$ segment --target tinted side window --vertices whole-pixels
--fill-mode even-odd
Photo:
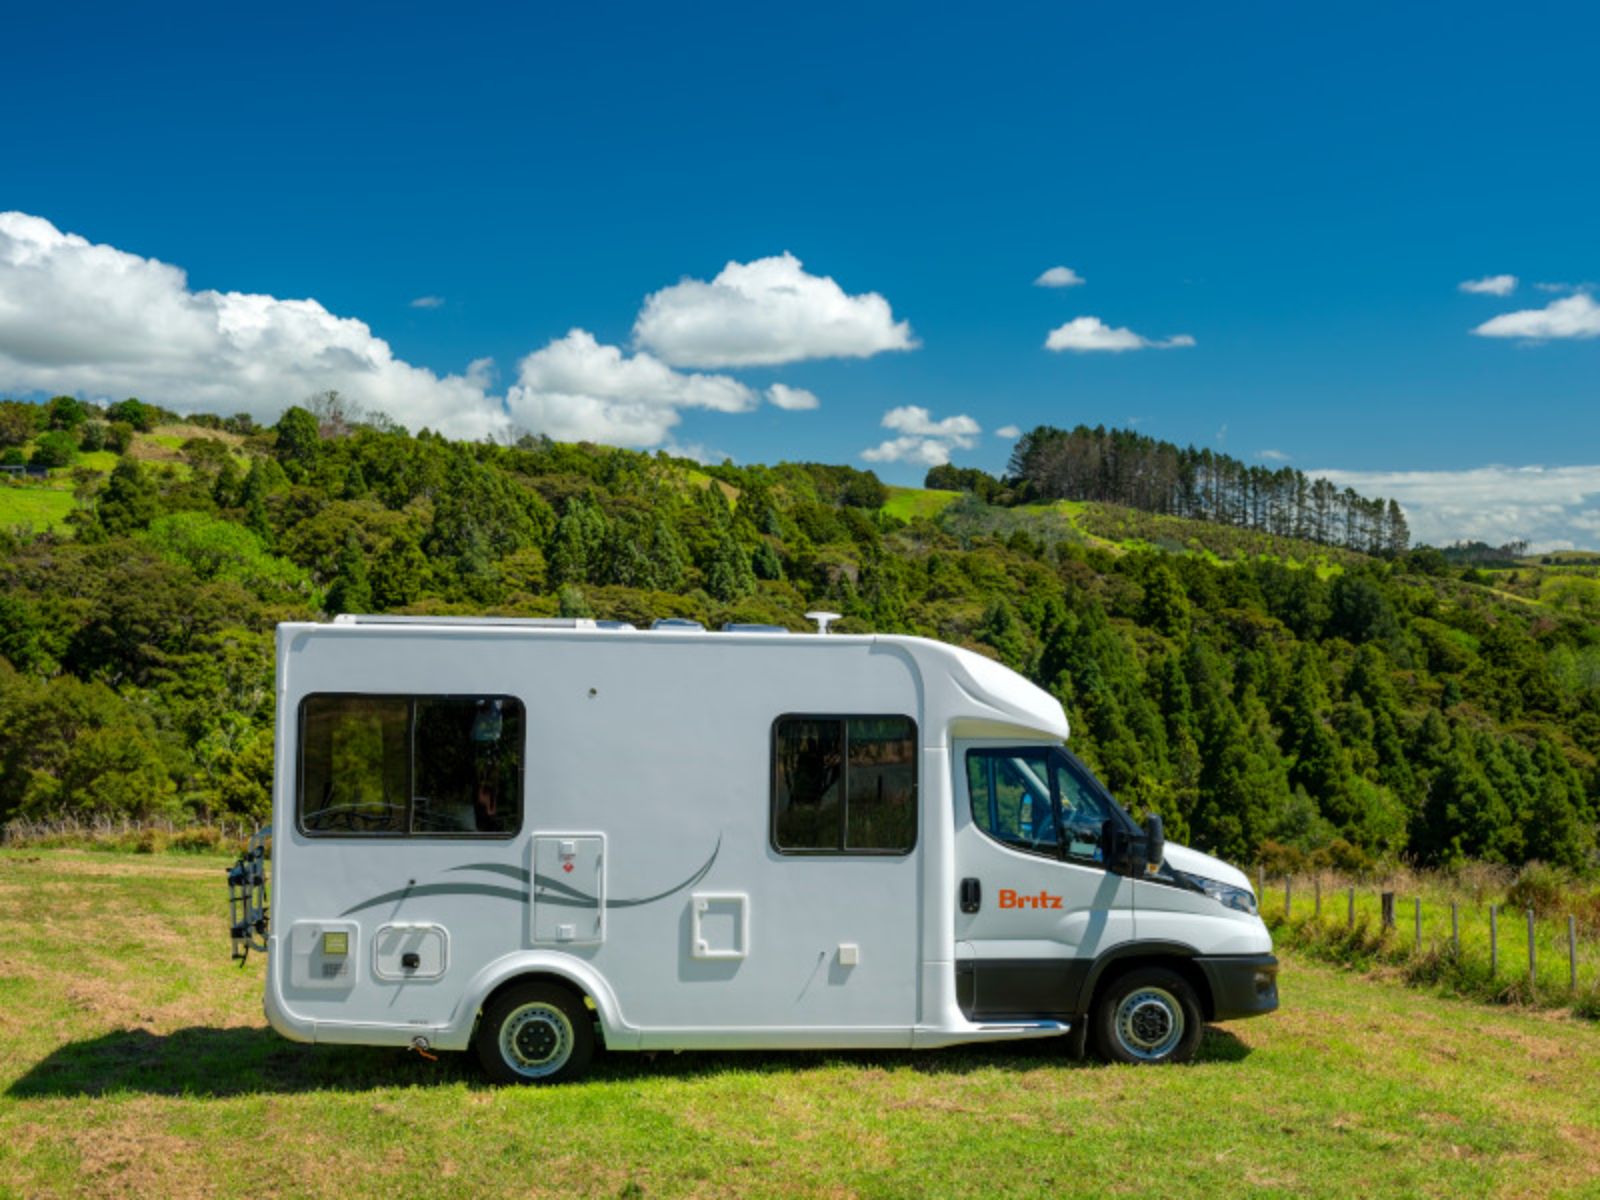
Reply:
[[[915,844],[917,799],[916,723],[905,717],[829,717],[797,716],[781,718],[774,724],[772,841],[783,852],[872,854],[908,852]]]
[[[475,835],[508,837],[521,827],[524,729],[524,708],[515,698],[487,696],[369,696],[320,694],[307,697],[301,704],[298,810],[300,828],[308,834],[330,836]]]
[[[1057,853],[1056,803],[1052,796],[1053,776],[1051,758],[1043,749],[970,750],[967,755],[968,785],[974,823],[993,839],[1023,850],[1053,854]]]

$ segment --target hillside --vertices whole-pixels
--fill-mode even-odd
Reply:
[[[1512,569],[1458,568],[1427,548],[1382,558],[1260,530],[1085,501],[991,505],[964,493],[885,488],[870,472],[816,464],[703,467],[680,459],[528,438],[514,446],[465,444],[292,408],[273,430],[200,416],[179,427],[148,411],[111,446],[79,454],[45,481],[1,485],[0,617],[0,821],[20,816],[265,815],[270,774],[272,625],[338,611],[500,613],[773,622],[801,630],[812,607],[844,612],[843,629],[914,632],[969,646],[1020,669],[1062,698],[1074,726],[1073,744],[1132,808],[1162,811],[1175,837],[1246,859],[1277,843],[1348,866],[1401,855],[1426,863],[1539,858],[1582,869],[1593,863],[1600,778],[1600,643],[1594,566],[1525,560]],[[49,520],[31,517],[48,495]]]

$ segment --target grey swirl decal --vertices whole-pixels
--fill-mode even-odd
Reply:
[[[450,882],[409,886],[374,897],[343,911],[342,917],[384,904],[429,896],[484,896],[528,903],[530,893],[492,885],[463,882]],[[562,880],[535,874],[531,881],[539,891],[538,902],[562,907],[595,908],[598,899]],[[698,883],[706,877],[720,852],[720,835],[711,855],[698,871],[677,885],[647,897],[627,899],[607,899],[604,907],[618,909],[642,906],[668,897]],[[448,872],[479,871],[500,875],[524,883],[529,882],[529,871],[508,864],[474,863],[448,868]]]

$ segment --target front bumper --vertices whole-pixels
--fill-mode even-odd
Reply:
[[[1279,1005],[1277,983],[1278,961],[1273,954],[1198,956],[1193,961],[1204,972],[1209,985],[1213,1003],[1210,1019],[1218,1021],[1260,1015],[1276,1010]]]

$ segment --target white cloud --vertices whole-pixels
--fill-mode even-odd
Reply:
[[[927,409],[920,406],[903,406],[888,410],[881,422],[882,426],[902,435],[862,451],[861,457],[871,462],[908,462],[936,466],[949,462],[953,449],[972,449],[982,431],[978,423],[969,416],[962,414],[935,421]]]
[[[1045,347],[1052,351],[1091,352],[1118,352],[1150,348],[1159,349],[1191,347],[1197,343],[1191,335],[1181,334],[1165,339],[1148,339],[1125,327],[1110,327],[1095,316],[1083,316],[1074,319],[1051,331],[1046,339]]]
[[[485,394],[480,377],[438,374],[396,358],[389,345],[360,320],[335,316],[313,299],[285,300],[268,295],[191,289],[181,268],[61,232],[50,221],[18,212],[0,213],[0,387],[116,398],[136,395],[179,411],[248,412],[261,420],[274,420],[284,408],[320,391],[336,389],[359,407],[380,410],[413,430],[426,426],[456,437],[487,437],[505,424],[499,402]]]
[[[518,383],[508,390],[506,402],[514,424],[559,440],[591,440],[624,447],[647,447],[663,443],[680,420],[680,409],[695,408],[730,413],[748,412],[758,404],[758,396],[744,384],[728,376],[679,373],[648,353],[626,354],[620,347],[599,343],[590,332],[576,328],[520,361]]]
[[[998,428],[994,431],[996,436],[1005,439],[1013,440],[1019,438],[1022,432],[1019,426],[1013,424],[1009,424]]]
[[[1085,284],[1086,280],[1073,269],[1065,266],[1050,267],[1034,280],[1034,286],[1052,288],[1068,288]]]
[[[1600,548],[1600,465],[1560,467],[1492,465],[1455,471],[1380,472],[1331,470],[1307,472],[1314,478],[1324,476],[1340,488],[1349,487],[1364,495],[1398,499],[1405,511],[1414,541],[1444,546],[1459,540],[1480,540],[1496,546],[1514,540],[1527,540],[1537,550],[1557,548],[1562,542]]]
[[[445,302],[442,297],[431,295],[424,295],[409,301],[409,307],[417,309],[434,309],[442,307]]]
[[[726,452],[706,446],[702,443],[693,443],[681,444],[670,440],[660,448],[670,455],[689,459],[701,465],[717,465],[732,458]]]
[[[1543,308],[1514,311],[1492,318],[1471,331],[1478,336],[1538,340],[1571,338],[1584,339],[1600,336],[1600,306],[1588,294],[1578,293],[1552,302]]]
[[[792,411],[814,410],[820,406],[820,401],[815,394],[806,389],[790,387],[781,383],[774,383],[766,390],[766,396],[769,403],[781,409]]]
[[[729,262],[711,282],[688,279],[647,296],[633,328],[635,344],[678,366],[723,367],[779,364],[818,358],[866,358],[884,351],[913,349],[918,345],[907,322],[895,320],[889,302],[877,292],[849,296],[832,278],[807,274],[800,260],[788,253],[747,263]]]
[[[1257,452],[1257,457],[1261,459],[1276,462],[1286,462],[1290,460],[1290,456],[1282,451],[1275,449],[1265,449]]]
[[[1518,277],[1508,274],[1499,274],[1460,282],[1457,288],[1462,292],[1472,294],[1481,294],[1503,297],[1511,294],[1518,285]]]

